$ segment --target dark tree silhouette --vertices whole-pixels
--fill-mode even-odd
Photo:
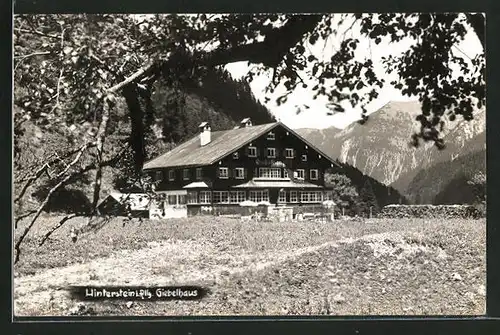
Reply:
[[[375,194],[373,190],[371,182],[367,179],[362,187],[359,192],[360,200],[358,207],[359,213],[363,216],[368,217],[371,213],[372,215],[377,214],[380,210],[379,204]]]

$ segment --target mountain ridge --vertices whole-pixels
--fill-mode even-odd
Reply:
[[[419,172],[441,162],[452,161],[471,152],[485,149],[486,141],[485,131],[486,125],[485,109],[476,111],[474,120],[469,121],[461,120],[445,121],[445,127],[442,134],[446,145],[445,150],[439,150],[430,142],[422,143],[417,147],[412,146],[410,142],[412,133],[418,131],[420,124],[415,117],[421,113],[420,103],[411,101],[406,102],[396,101],[388,103],[370,115],[366,123],[362,125],[356,122],[352,123],[342,130],[335,128],[328,128],[314,131],[310,128],[296,130],[303,136],[333,158],[356,167],[365,174],[386,185],[392,186],[404,195],[414,199],[411,193],[413,188],[408,195],[407,188]]]

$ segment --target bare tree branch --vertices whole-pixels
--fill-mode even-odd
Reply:
[[[17,215],[15,221],[15,229],[17,229],[19,221],[20,221],[25,218],[37,212],[35,211],[37,210],[31,210],[27,212],[20,215]]]
[[[111,165],[115,163],[122,157],[125,152],[125,148],[122,151],[113,157],[107,160],[103,161],[99,164],[96,162],[91,163],[86,166],[78,171],[68,175],[52,188],[47,195],[41,205],[37,209],[34,217],[32,218],[30,223],[24,230],[18,241],[16,242],[15,247],[16,254],[14,263],[18,263],[21,251],[20,247],[23,241],[30,230],[47,204],[50,198],[55,191],[69,182],[76,177],[94,169],[98,167],[102,167]]]
[[[18,196],[14,199],[14,203],[18,202],[24,195],[24,194],[30,185],[39,178],[41,177],[41,176],[46,170],[49,166],[49,165],[50,164],[46,163],[44,165],[37,170],[35,174],[28,178],[28,179],[22,188],[21,191]]]
[[[34,216],[31,220],[30,224],[25,228],[21,236],[17,242],[16,241],[15,247],[16,255],[14,263],[18,262],[20,255],[20,246],[26,236],[47,204],[52,194],[69,180],[71,179],[72,175],[68,175],[52,188],[49,191],[47,195],[42,203],[38,208]]]
[[[15,61],[17,59],[23,60],[23,59],[35,56],[44,55],[48,55],[52,53],[53,52],[47,51],[42,51],[38,52],[35,52],[30,54],[24,55],[15,55],[14,57]]]
[[[28,33],[37,35],[51,38],[55,39],[59,39],[59,36],[55,35],[46,34],[44,33],[33,29],[33,30],[17,28],[14,28],[14,31],[18,31],[24,33]]]
[[[358,18],[355,18],[351,24],[343,33],[342,41],[345,41],[345,38],[348,31],[352,31],[352,29],[356,22],[358,22]]]
[[[40,51],[42,52],[37,52],[26,55],[22,55],[14,56],[14,60],[18,60],[15,66],[13,71],[15,72],[18,67],[24,62],[24,60],[30,57],[44,55],[48,55],[52,53],[49,51]]]
[[[299,42],[307,32],[312,31],[321,20],[322,15],[298,15],[292,17],[281,27],[275,28],[267,34],[263,42],[257,42],[228,49],[219,49],[206,53],[196,54],[202,58],[198,65],[211,66],[215,66],[240,61],[248,61],[254,63],[262,63],[267,66],[273,67],[278,64],[288,50]],[[110,93],[116,92],[128,85],[137,81],[158,71],[162,68],[168,70],[179,59],[170,58],[170,59],[151,63],[141,68],[132,75],[109,89]],[[193,62],[190,58],[186,63]]]
[[[97,141],[93,142],[90,142],[83,145],[76,149],[69,152],[65,154],[62,158],[58,156],[54,159],[46,163],[41,167],[40,167],[35,174],[29,177],[18,196],[14,199],[14,203],[18,202],[24,195],[29,186],[39,178],[40,178],[43,173],[47,171],[50,166],[61,160],[72,156],[73,154],[78,153],[77,159],[74,160],[63,172],[58,174],[58,177],[61,177],[64,173],[68,171],[70,167],[76,163],[83,153],[86,150],[97,145]]]
[[[151,63],[141,68],[132,75],[126,78],[126,79],[112,87],[108,89],[109,94],[110,93],[114,93],[119,91],[119,90],[132,83],[143,78],[144,77],[149,75],[153,73],[157,67],[157,63]]]
[[[49,230],[44,236],[39,243],[39,246],[42,246],[49,237],[58,229],[64,225],[64,223],[65,223],[71,219],[75,218],[76,217],[80,215],[74,213],[66,216],[56,225]]]
[[[64,170],[59,173],[55,178],[56,179],[60,178],[61,177],[68,172],[70,168],[76,164],[80,159],[83,154],[89,147],[91,143],[87,143],[86,145],[83,145],[73,161],[66,166]]]

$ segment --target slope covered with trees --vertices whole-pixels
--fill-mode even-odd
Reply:
[[[179,143],[195,135],[201,122],[207,121],[211,123],[213,130],[230,129],[240,122],[242,115],[251,115],[255,122],[271,122],[275,120],[269,111],[255,99],[247,82],[235,80],[227,73],[219,71],[212,75],[203,87],[218,86],[221,91],[215,91],[199,89],[191,91],[173,90],[161,82],[156,84],[152,102],[155,111],[151,134],[146,139],[148,157],[152,158],[172,148]],[[49,131],[26,120],[21,126],[23,133],[19,138],[21,151],[17,164],[21,167],[29,166],[28,160],[42,159],[66,146],[70,146],[72,138],[56,132]],[[73,183],[53,193],[44,210],[72,213],[76,211],[80,213],[91,211],[92,180],[87,173],[77,178]],[[103,170],[101,193],[103,195],[114,189],[126,192],[141,190],[135,179],[132,154],[129,150],[124,156]],[[125,107],[123,104],[121,113],[111,120],[109,127],[109,141],[114,144],[127,138],[127,134],[130,130],[125,115]],[[31,207],[40,204],[54,185],[50,181],[37,184],[30,200]]]
[[[418,204],[427,204],[431,203],[440,204],[447,204],[474,203],[476,196],[472,191],[473,187],[468,184],[473,180],[477,174],[486,174],[486,152],[484,149],[456,158],[455,160],[442,162],[421,171],[417,174],[408,187],[407,194],[411,197],[410,202]],[[485,194],[485,182],[483,186],[483,194]]]
[[[390,204],[407,204],[408,200],[395,189],[389,186],[383,184],[369,176],[364,174],[357,168],[346,163],[337,162],[341,166],[337,171],[332,171],[325,176],[326,186],[333,187],[334,199],[339,209],[344,208],[345,215],[357,215],[365,217],[369,216],[371,207],[372,215],[376,215],[383,206]]]

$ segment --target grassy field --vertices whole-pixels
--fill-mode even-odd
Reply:
[[[16,315],[68,315],[77,302],[71,299],[65,289],[69,285],[201,285],[209,288],[210,294],[200,301],[141,302],[128,303],[124,301],[90,302],[80,306],[82,314],[114,315],[326,315],[370,314],[374,315],[485,314],[485,220],[395,220],[339,221],[332,223],[294,222],[244,222],[234,219],[212,217],[124,223],[122,219],[116,219],[91,231],[81,234],[75,243],[68,237],[71,227],[80,228],[84,221],[72,220],[42,246],[38,247],[39,238],[60,218],[46,216],[40,220],[26,240],[19,263],[15,265],[14,296]]]

